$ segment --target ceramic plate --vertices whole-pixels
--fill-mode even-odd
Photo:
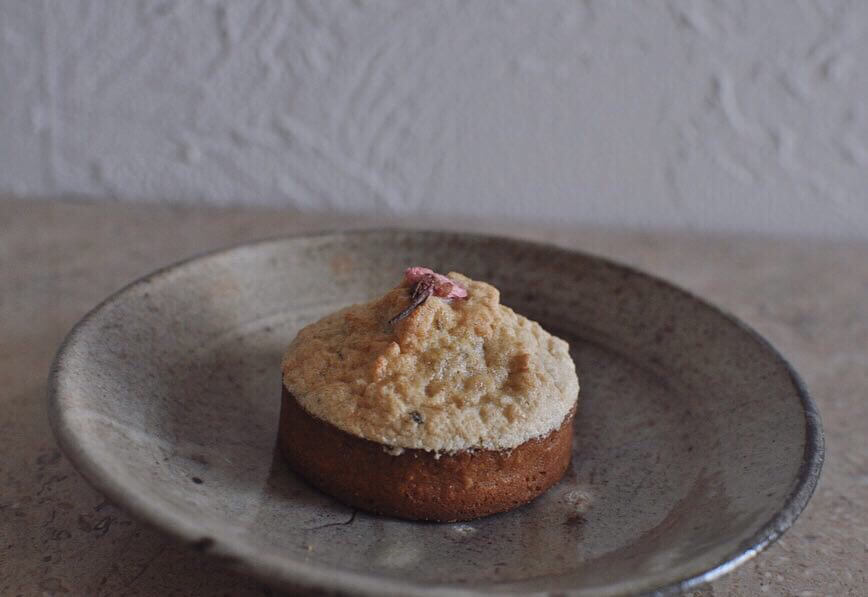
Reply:
[[[193,545],[280,586],[325,589],[355,594],[450,595],[541,592],[601,595],[683,590],[727,572],[775,540],[802,511],[818,479],[824,449],[818,413],[794,371],[768,343],[740,322],[687,293],[641,272],[586,254],[515,240],[433,232],[369,231],[271,240],[206,255],[156,272],[110,297],[75,326],[59,352],[52,372],[50,413],[55,431],[66,454],[98,489],[136,515]],[[462,272],[500,287],[503,302],[570,342],[582,385],[571,467],[563,481],[534,502],[514,511],[463,524],[413,523],[359,513],[314,490],[290,472],[275,451],[281,385],[280,356],[300,327],[342,306],[372,298],[393,286],[411,263]]]

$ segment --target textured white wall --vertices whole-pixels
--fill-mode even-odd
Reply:
[[[805,1],[543,2],[472,1],[468,2],[99,2],[92,0],[18,2],[0,1],[0,190],[35,196],[69,192],[103,197],[285,205],[310,210],[528,218],[539,221],[718,230],[749,230],[868,237],[868,2]]]

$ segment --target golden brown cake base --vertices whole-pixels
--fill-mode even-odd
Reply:
[[[574,412],[570,412],[561,427],[542,438],[532,439],[508,451],[477,450],[439,456],[424,450],[408,449],[396,456],[387,453],[381,444],[357,437],[307,413],[284,386],[279,431],[280,448],[294,470],[317,488],[352,506],[376,513],[409,519],[447,522],[472,519],[508,510],[531,501],[562,478],[570,462]]]

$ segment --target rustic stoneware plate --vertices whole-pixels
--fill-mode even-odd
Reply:
[[[520,593],[619,594],[682,590],[724,574],[781,536],[803,509],[817,481],[824,452],[819,415],[796,374],[769,344],[738,321],[685,292],[645,274],[586,254],[512,240],[443,233],[372,231],[272,240],[213,253],[158,271],[112,296],[77,324],[60,350],[52,372],[50,410],[53,427],[67,455],[97,488],[135,514],[187,542],[278,585],[381,595]],[[274,450],[280,400],[282,352],[300,327],[341,306],[371,298],[393,286],[409,264],[424,264],[441,271],[457,270],[500,287],[503,302],[570,341],[582,385],[572,464],[564,480],[535,502],[512,512],[464,524],[419,524],[359,513],[316,491],[292,474]]]

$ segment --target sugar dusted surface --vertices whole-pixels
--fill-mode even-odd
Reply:
[[[557,429],[577,401],[579,385],[567,343],[500,303],[498,289],[453,272],[448,276],[468,289],[468,299],[448,301],[433,296],[406,318],[390,327],[388,320],[408,305],[409,287],[405,282],[374,301],[345,308],[302,329],[291,343],[282,364],[284,384],[307,411],[349,433],[393,447],[450,452],[468,449],[509,449]]]

